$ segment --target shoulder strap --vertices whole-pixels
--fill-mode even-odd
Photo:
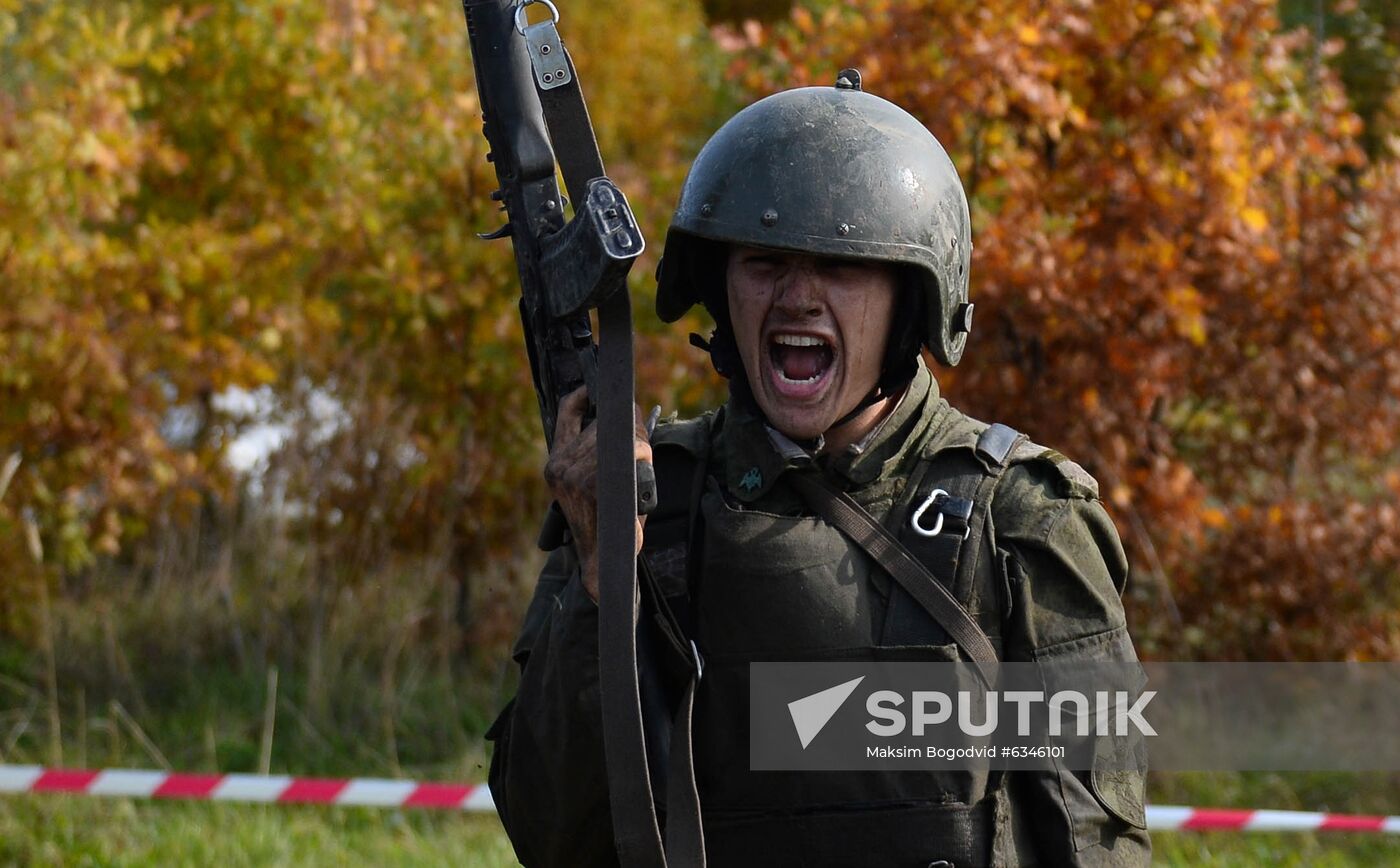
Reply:
[[[644,535],[643,556],[656,580],[659,592],[675,616],[678,629],[688,635],[694,634],[688,599],[695,579],[695,553],[700,543],[697,532],[699,497],[703,490],[710,449],[709,437],[714,423],[713,415],[708,413],[697,418],[678,422],[666,422],[656,427],[651,440],[659,500],[657,508],[648,516]]]
[[[648,518],[641,561],[647,585],[642,601],[649,601],[655,624],[666,641],[667,667],[678,676],[682,686],[672,705],[652,714],[651,720],[661,726],[660,716],[670,715],[669,732],[649,728],[649,744],[663,745],[667,755],[664,780],[654,791],[666,793],[665,864],[671,868],[702,868],[705,864],[704,838],[692,746],[693,703],[703,664],[690,637],[692,631],[685,577],[688,571],[688,552],[694,548],[695,500],[707,464],[712,417],[708,414],[697,419],[659,426],[652,436],[653,458],[657,476],[658,506]],[[656,697],[641,697],[645,706],[650,698],[654,710]]]
[[[1012,428],[1000,423],[992,423],[979,436],[973,451],[988,464],[998,467],[1003,467],[1017,445],[1024,439],[1024,435]]]
[[[831,488],[813,473],[789,473],[791,482],[811,508],[853,540],[923,606],[973,660],[986,686],[990,689],[996,682],[997,655],[989,639],[972,617],[952,595],[894,536],[847,495]]]
[[[945,419],[945,430],[921,456],[899,498],[886,515],[885,527],[953,596],[993,640],[1004,632],[1005,595],[997,581],[989,584],[981,578],[989,567],[991,581],[998,573],[986,560],[994,550],[990,506],[1004,471],[1014,463],[1026,439],[1007,426],[990,426],[957,413]],[[944,628],[902,587],[891,588],[881,633],[886,645],[921,644],[943,633],[942,641],[952,641]]]
[[[992,541],[996,537],[991,514],[991,505],[997,485],[1010,463],[1011,457],[1027,439],[1023,434],[1003,424],[995,423],[986,428],[978,437],[974,453],[985,466],[985,473],[974,495],[975,506],[969,519],[968,538],[974,542],[971,551],[975,556],[961,557],[956,569],[955,591],[964,599],[971,593],[977,567],[984,543]]]

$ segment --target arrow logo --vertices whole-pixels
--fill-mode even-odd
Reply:
[[[861,676],[857,678],[788,703],[788,707],[796,730],[804,750],[826,725],[853,692],[865,676]]]

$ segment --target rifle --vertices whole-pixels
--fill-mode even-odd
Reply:
[[[483,238],[511,238],[521,287],[520,313],[546,441],[552,445],[559,398],[583,385],[598,426],[599,661],[606,763],[615,841],[622,865],[666,868],[652,792],[637,667],[637,579],[635,517],[657,504],[651,465],[633,461],[634,402],[631,315],[625,277],[645,243],[623,193],[606,176],[573,63],[557,31],[558,10],[550,0],[463,0],[486,137],[499,186],[491,198],[502,203],[509,222]],[[682,762],[689,791],[671,801],[673,815],[684,821],[667,823],[667,850],[703,851],[688,740],[682,758],[673,750],[670,765]],[[566,539],[564,520],[555,503],[541,533],[541,547],[555,548]],[[565,222],[563,200],[555,180],[556,146],[559,169],[573,204],[574,216]],[[527,7],[539,2],[549,10],[550,19],[528,24]],[[600,338],[594,343],[589,311],[597,311]]]

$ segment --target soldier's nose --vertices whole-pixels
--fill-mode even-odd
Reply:
[[[819,316],[822,311],[821,293],[815,276],[810,269],[803,267],[795,267],[778,279],[775,306],[788,315],[807,318]]]

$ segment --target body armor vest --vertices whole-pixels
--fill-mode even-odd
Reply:
[[[940,771],[782,772],[749,770],[749,663],[791,660],[953,661],[960,652],[943,628],[875,562],[838,530],[817,517],[780,515],[740,507],[704,469],[708,441],[708,419],[681,424],[704,429],[665,433],[653,444],[663,507],[649,519],[644,554],[652,589],[679,628],[665,628],[692,637],[705,663],[696,698],[693,745],[709,860],[716,865],[842,866],[872,864],[921,868],[943,860],[960,867],[1016,864],[1009,833],[1008,804],[1000,773],[952,769]],[[986,426],[953,411],[932,450],[922,455],[910,477],[847,492],[887,528],[939,579],[978,622],[1000,655],[1002,627],[1011,598],[990,527],[990,506],[997,483],[1008,464],[1044,453],[1006,426]],[[672,494],[686,490],[685,504]]]

